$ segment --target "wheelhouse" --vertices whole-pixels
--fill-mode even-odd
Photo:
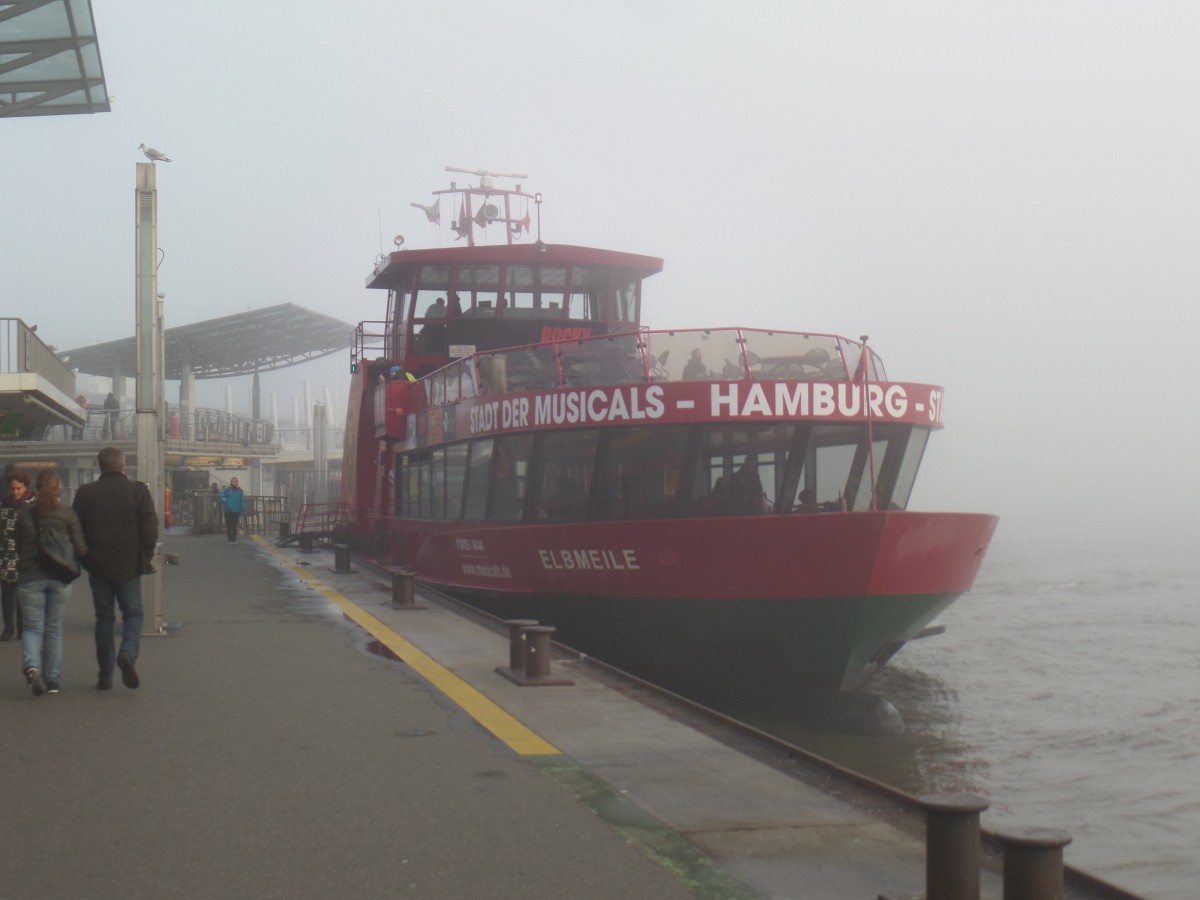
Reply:
[[[366,286],[388,290],[387,321],[361,323],[358,354],[369,357],[374,346],[380,360],[401,361],[407,370],[419,376],[445,366],[449,361],[489,349],[584,338],[634,330],[639,326],[642,280],[662,269],[662,261],[651,257],[540,242],[532,245],[509,245],[394,252],[379,264]]]

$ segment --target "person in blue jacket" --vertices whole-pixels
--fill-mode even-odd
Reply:
[[[232,477],[228,486],[221,491],[220,499],[223,506],[229,544],[236,544],[239,519],[241,515],[245,510],[245,496],[243,491],[239,486],[238,478]]]

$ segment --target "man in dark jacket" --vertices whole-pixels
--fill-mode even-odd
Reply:
[[[128,688],[137,688],[141,682],[136,667],[144,616],[140,576],[154,571],[151,564],[158,537],[158,517],[147,485],[126,478],[124,452],[119,448],[109,446],[98,453],[100,479],[77,489],[73,506],[81,522],[89,552],[82,562],[88,573],[96,614],[95,639],[99,671],[98,689],[111,689],[114,665],[120,668],[123,682]],[[114,658],[114,605],[119,605],[122,615],[122,638],[119,651]]]

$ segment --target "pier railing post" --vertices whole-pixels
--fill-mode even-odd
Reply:
[[[1003,845],[1003,894],[1004,900],[1064,900],[1063,849],[1073,839],[1067,832],[1054,829],[1040,828],[1021,828],[999,832],[998,836]]]
[[[927,814],[926,867],[926,900],[979,900],[981,851],[980,832],[980,813],[989,807],[988,801],[978,795],[967,793],[937,793],[924,795],[919,799]]]

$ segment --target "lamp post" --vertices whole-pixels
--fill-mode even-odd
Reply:
[[[135,201],[136,289],[136,361],[137,477],[148,485],[160,522],[166,521],[163,514],[164,492],[163,472],[164,448],[161,415],[163,396],[162,300],[157,291],[157,203],[155,165],[151,163],[137,163]],[[162,607],[162,570],[164,557],[161,541],[156,547],[153,563],[156,573],[143,577],[142,590],[145,614],[143,634],[161,634],[164,630]]]

